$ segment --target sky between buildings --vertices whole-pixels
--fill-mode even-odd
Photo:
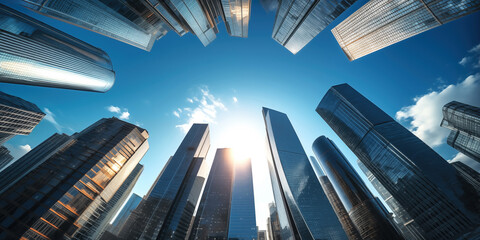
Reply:
[[[359,0],[297,54],[293,55],[271,38],[275,12],[265,12],[257,0],[253,0],[248,39],[229,37],[223,23],[218,24],[220,31],[215,41],[205,48],[192,33],[181,37],[171,31],[156,43],[150,53],[74,26],[36,14],[16,5],[14,0],[6,0],[6,4],[106,51],[111,57],[116,75],[115,85],[107,94],[7,84],[0,83],[0,90],[37,104],[47,115],[29,136],[18,136],[7,142],[7,146],[17,158],[56,132],[71,134],[80,131],[101,118],[115,116],[148,129],[150,148],[141,162],[146,167],[133,191],[141,196],[145,194],[170,156],[174,154],[190,125],[195,122],[210,122],[211,145],[207,161],[212,161],[217,147],[236,147],[245,154],[252,157],[257,224],[261,229],[265,229],[268,212],[267,204],[273,200],[265,155],[266,134],[261,110],[263,106],[287,113],[308,155],[312,155],[311,145],[318,136],[325,135],[334,141],[358,171],[355,155],[350,151],[314,110],[329,87],[337,84],[348,83],[390,115],[394,117],[448,160],[463,157],[445,143],[448,131],[439,127],[442,115],[441,108],[445,103],[454,100],[480,106],[480,11],[349,63],[330,30],[367,1]]]

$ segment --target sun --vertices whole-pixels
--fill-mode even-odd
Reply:
[[[257,155],[258,142],[258,138],[255,130],[251,127],[245,124],[235,124],[224,130],[223,144],[227,147],[232,149],[233,156],[236,162],[243,162]]]

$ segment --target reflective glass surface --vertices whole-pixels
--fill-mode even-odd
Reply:
[[[276,173],[290,216],[290,222],[294,224],[299,238],[304,239],[348,239],[328,200],[312,168],[300,142],[287,116],[283,113],[267,108],[263,108],[263,113],[266,126],[268,140],[274,165],[274,169]]]
[[[228,31],[231,36],[241,37],[248,38],[248,27],[250,16],[250,12],[251,0],[221,0],[225,17],[225,22]]]
[[[0,81],[4,82],[39,86],[63,88],[89,91],[106,92],[114,85],[115,76],[110,59],[105,52],[60,31],[46,25],[10,8],[0,4]]]
[[[480,10],[480,2],[476,0],[467,0],[463,1],[451,0],[371,0],[335,27],[332,32],[349,60],[354,60],[391,45],[443,24],[474,12]]]
[[[141,197],[134,193],[133,193],[120,211],[115,219],[112,223],[112,228],[108,230],[115,235],[118,235],[121,228],[122,228],[130,214],[140,203],[142,199]]]
[[[295,54],[299,51],[344,11],[353,4],[356,0],[333,0],[329,1],[325,0],[285,0],[280,2],[277,12],[272,37],[279,43],[287,48],[291,52]]]
[[[72,136],[73,141],[66,142],[62,135],[55,135],[37,151],[33,149],[31,154],[24,157],[35,157],[39,155],[47,159],[21,177],[0,194],[0,239],[24,237],[28,239],[69,238],[73,236],[77,230],[82,229],[84,223],[83,219],[100,205],[100,199],[109,202],[122,183],[119,179],[125,179],[135,166],[129,167],[131,161],[136,165],[145,152],[145,148],[138,150],[144,146],[148,146],[147,142],[148,134],[145,130],[114,118],[99,120],[83,131]],[[29,159],[19,159],[20,163],[14,167],[32,163]],[[55,143],[56,148],[48,148],[45,144]],[[55,152],[43,153],[47,149]],[[5,222],[4,219],[12,219],[12,221]]]
[[[477,196],[471,194],[469,187],[463,184],[453,168],[448,163],[429,147],[409,131],[391,118],[376,106],[347,84],[342,84],[333,87],[329,90],[318,106],[317,111],[322,117],[378,180],[381,184],[398,202],[409,214],[424,231],[426,239],[451,239],[473,228],[480,217],[472,207]]]
[[[163,229],[167,229],[166,221],[172,221],[177,227],[171,231],[184,231],[183,225],[185,221],[185,217],[179,217],[178,214],[190,214],[190,219],[193,212],[190,208],[195,209],[197,202],[188,201],[194,197],[198,198],[200,194],[198,183],[196,176],[200,173],[198,169],[199,162],[197,158],[204,159],[210,146],[209,129],[207,124],[193,124],[191,128],[175,153],[162,171],[146,197],[146,200],[131,215],[121,231],[120,236],[126,239],[156,239]],[[188,204],[195,204],[193,207]]]
[[[145,50],[150,51],[155,41],[163,36],[167,33],[168,28],[162,18],[146,0],[45,0],[23,0],[26,6],[45,15],[53,17],[101,34]]]

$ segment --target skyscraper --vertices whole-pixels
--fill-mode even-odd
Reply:
[[[212,42],[216,37],[215,31],[216,25],[209,21],[209,19],[206,14],[199,2],[200,1],[180,0],[164,0],[166,4],[173,13],[179,18],[184,19],[186,23],[194,34],[197,36],[204,46],[206,46]]]
[[[411,37],[479,10],[480,8],[480,2],[476,0],[454,1],[456,0],[432,0],[428,1],[418,0],[371,0],[359,9],[334,28],[333,27],[332,32],[340,46],[350,61],[354,60],[391,45]]]
[[[6,169],[11,176],[11,182],[6,184],[2,181],[0,195],[0,239],[22,238],[29,239],[45,239],[72,238],[86,226],[86,221],[94,212],[98,212],[99,202],[110,202],[119,188],[130,174],[148,149],[148,135],[147,131],[129,123],[113,118],[100,120],[84,130],[71,136],[55,134],[16,162]],[[13,173],[14,170],[24,169],[23,173]],[[33,161],[35,159],[42,160],[38,163]]]
[[[73,239],[99,239],[106,229],[109,223],[113,218],[115,214],[123,204],[135,185],[143,170],[143,165],[137,164],[112,197],[108,202],[102,198],[97,198],[94,203],[90,205],[86,211],[91,211],[91,214],[78,221],[82,223],[83,227],[75,233]]]
[[[0,146],[0,171],[6,166],[13,160],[13,156],[10,155],[10,151],[5,147],[4,146]]]
[[[337,216],[349,240],[362,240],[360,234],[351,219],[343,204],[329,179],[324,173],[316,159],[312,155],[309,160],[315,172],[325,193]]]
[[[267,223],[269,235],[269,239],[274,240],[289,239],[287,238],[282,238],[282,229],[280,225],[279,218],[277,210],[275,203],[271,202],[273,203],[269,203],[269,210],[270,216]],[[284,230],[288,231],[286,235],[287,237],[290,232],[290,231],[289,227]]]
[[[114,84],[115,76],[109,56],[105,52],[71,36],[10,8],[0,3],[0,82],[80,90],[102,92],[108,91]]]
[[[480,163],[480,108],[455,101],[446,104],[443,108],[443,119],[441,123],[441,126],[452,130],[447,140],[448,144],[466,155]]]
[[[244,37],[244,38],[248,37],[248,27],[250,16],[250,12],[251,0],[221,0],[224,16],[225,14],[225,23],[228,33],[232,36],[240,37]]]
[[[479,216],[475,207],[476,194],[469,185],[462,180],[452,166],[412,133],[395,121],[375,105],[347,84],[341,84],[331,88],[323,98],[316,109],[318,113],[329,125],[376,178],[379,182],[406,211],[410,216],[423,230],[425,239],[452,239],[477,227],[479,222]]]
[[[476,171],[464,163],[460,161],[456,161],[454,162],[450,162],[451,165],[455,167],[455,168],[464,179],[475,188],[476,191],[480,193],[480,173]]]
[[[291,52],[295,54],[299,51],[344,11],[353,4],[357,0],[334,0],[330,1],[314,0],[285,0],[279,2],[272,36],[274,40],[285,47]]]
[[[141,197],[134,193],[133,193],[128,200],[115,219],[112,223],[112,225],[109,231],[115,235],[118,235],[121,229],[127,220],[131,212],[138,206],[142,199]]]
[[[348,239],[320,184],[316,176],[300,142],[286,114],[267,108],[263,108],[263,116],[265,121],[269,151],[268,158],[273,192],[282,231],[282,239]]]
[[[405,239],[412,240],[424,240],[424,232],[417,223],[410,216],[400,204],[383,186],[378,180],[365,166],[361,161],[357,159],[357,163],[360,169],[363,171],[367,178],[372,184],[379,194],[385,201],[389,208],[394,212],[393,221],[395,223],[398,230],[403,236]]]
[[[258,234],[257,240],[265,240],[267,239],[266,234],[266,230],[260,230],[259,229]]]
[[[217,239],[233,239],[246,240],[257,239],[257,230],[255,218],[255,211],[253,191],[253,182],[251,164],[250,159],[239,161],[233,157],[232,149],[217,149],[213,163],[192,228],[190,236],[190,240]]]
[[[132,213],[123,227],[120,233],[119,237],[129,240],[138,239],[178,239],[185,238],[206,178],[208,170],[204,161],[210,146],[209,128],[207,124],[193,124],[177,150],[167,163],[154,184],[145,198]]]
[[[27,7],[39,13],[50,17],[55,18],[103,35],[126,43],[144,50],[150,51],[155,41],[165,35],[168,30],[168,26],[163,20],[160,14],[145,0],[23,0]]]
[[[314,152],[318,159],[318,163],[313,162],[312,164],[319,164],[321,168],[328,178],[332,186],[339,197],[345,209],[362,239],[376,239],[380,240],[385,239],[402,239],[391,224],[388,219],[387,213],[379,206],[374,197],[348,161],[335,144],[329,139],[324,136],[321,136],[314,141],[312,147]]]
[[[28,135],[43,118],[46,115],[34,104],[18,97],[13,96],[0,91],[0,146],[2,145],[11,138],[16,135]],[[2,6],[0,3],[0,15],[2,10]],[[0,31],[0,39],[2,33]],[[0,61],[0,69],[1,67],[1,59]]]

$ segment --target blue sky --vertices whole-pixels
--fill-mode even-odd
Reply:
[[[192,33],[181,37],[171,31],[156,43],[150,53],[74,26],[30,12],[12,4],[12,0],[7,0],[7,4],[106,51],[111,57],[116,75],[116,83],[107,94],[7,84],[0,84],[0,90],[35,103],[43,110],[50,113],[29,136],[17,136],[5,144],[18,156],[29,146],[33,148],[55,132],[64,132],[68,134],[81,130],[101,118],[114,116],[129,115],[127,121],[138,124],[150,132],[150,149],[142,161],[146,168],[133,191],[140,195],[145,194],[170,155],[174,153],[185,134],[183,125],[198,120],[210,122],[212,142],[208,160],[212,160],[216,148],[242,145],[246,152],[251,153],[254,170],[257,216],[257,225],[264,229],[267,214],[266,205],[271,199],[269,178],[263,154],[265,135],[261,107],[265,106],[286,113],[293,124],[307,153],[311,155],[311,144],[319,135],[325,135],[333,140],[355,167],[356,158],[344,144],[316,113],[314,109],[330,86],[347,82],[390,115],[398,118],[403,125],[413,130],[446,159],[453,159],[458,153],[445,143],[448,132],[438,127],[441,116],[441,105],[454,99],[480,106],[480,13],[475,13],[369,55],[352,62],[348,61],[329,30],[366,2],[358,1],[295,56],[271,39],[275,12],[266,13],[257,1],[253,1],[249,29],[249,37],[245,39],[229,37],[222,22],[216,40],[205,48]]]

